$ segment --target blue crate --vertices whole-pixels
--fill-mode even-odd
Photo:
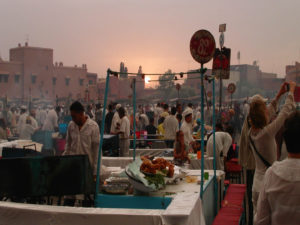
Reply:
[[[166,209],[169,205],[171,203],[172,199],[171,197],[160,197],[138,196],[134,196],[118,195],[114,195],[98,194],[96,201],[96,207],[99,208],[116,208],[137,209]]]

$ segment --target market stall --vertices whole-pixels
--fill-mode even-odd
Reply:
[[[4,202],[0,202],[0,214],[1,222],[5,224],[20,223],[25,225],[38,224],[49,224],[50,219],[52,224],[72,224],[76,225],[87,224],[101,224],[105,225],[109,224],[113,225],[116,224],[129,225],[138,223],[143,225],[172,224],[183,224],[187,225],[198,224],[208,224],[212,215],[202,213],[205,212],[211,212],[212,203],[211,194],[213,191],[213,171],[205,171],[210,173],[209,179],[205,182],[204,191],[204,205],[199,197],[200,188],[198,182],[187,183],[185,179],[175,185],[167,185],[165,189],[154,193],[149,194],[152,197],[167,197],[167,193],[172,200],[166,209],[138,209],[105,207],[99,208],[61,207],[57,206],[37,205]],[[102,194],[99,200],[103,199],[105,205],[107,200],[110,203],[113,198],[116,202],[126,196],[106,195],[106,200]],[[198,181],[200,178],[200,170],[187,171],[187,176],[196,176]],[[222,180],[225,172],[217,171],[218,179]],[[130,203],[130,196],[127,196],[125,203]],[[150,198],[148,195],[143,198]]]
[[[119,167],[124,168],[133,161],[132,153],[130,150],[130,153],[131,157],[103,157],[102,160],[102,165],[109,167]],[[189,154],[192,155],[192,156],[190,160],[192,162],[188,165],[189,169],[193,169],[197,170],[201,169],[201,160],[197,158],[196,154]],[[204,169],[211,170],[213,170],[213,162],[214,158],[213,157],[209,157],[205,155],[204,158]],[[140,152],[138,148],[137,151],[136,149],[137,155],[144,156],[142,155],[157,156],[159,152],[160,153],[162,153],[165,151],[160,151],[156,152],[153,150],[141,150]],[[162,157],[167,160],[172,161],[173,157]],[[153,154],[156,153],[158,153],[157,154]]]

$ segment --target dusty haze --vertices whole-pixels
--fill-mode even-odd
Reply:
[[[227,30],[225,34],[225,46],[232,48],[232,64],[237,64],[237,52],[241,51],[241,63],[251,64],[256,59],[263,71],[278,73],[281,77],[285,75],[285,66],[300,59],[300,31],[299,26],[300,16],[299,12],[300,6],[300,0],[249,0],[245,1],[231,0],[212,1],[190,0],[84,0],[53,0],[49,1],[31,0],[0,0],[0,25],[1,29],[0,50],[2,58],[8,59],[9,48],[16,47],[19,42],[23,44],[28,37],[30,46],[48,47],[54,49],[54,61],[63,61],[65,65],[79,65],[87,63],[89,71],[97,72],[99,76],[103,76],[108,67],[118,70],[120,62],[124,61],[130,72],[137,72],[138,66],[142,64],[144,73],[158,73],[165,72],[168,68],[178,72],[197,68],[198,64],[194,62],[189,53],[189,42],[192,34],[199,29],[206,29],[212,32],[218,44],[218,24],[227,23]]]

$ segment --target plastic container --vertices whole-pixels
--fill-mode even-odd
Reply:
[[[201,159],[201,151],[197,151],[197,159]]]

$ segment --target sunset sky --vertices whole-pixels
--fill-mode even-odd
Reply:
[[[117,71],[122,60],[131,72],[137,72],[139,65],[142,65],[144,73],[162,73],[169,69],[179,72],[200,67],[192,58],[189,51],[189,41],[194,32],[200,29],[207,29],[214,35],[217,43],[219,38],[218,27],[221,23],[227,23],[227,30],[225,34],[225,46],[232,49],[232,64],[237,64],[237,52],[241,51],[241,63],[252,64],[256,59],[264,72],[276,72],[281,76],[285,76],[285,66],[300,60],[300,0],[217,0],[213,1],[193,0],[54,0],[0,0],[0,7],[0,53],[3,59],[8,59],[9,48],[16,47],[18,43],[24,44],[27,35],[29,39],[29,46],[54,48],[54,61],[62,61],[68,66],[87,64],[89,72],[97,72],[99,76],[104,76],[108,67]]]

